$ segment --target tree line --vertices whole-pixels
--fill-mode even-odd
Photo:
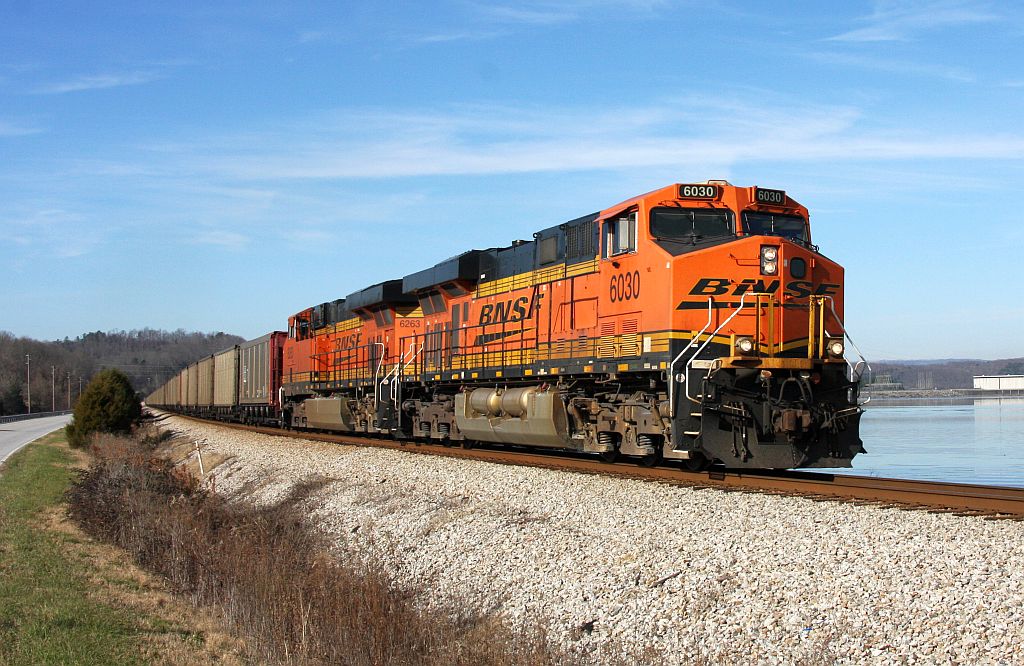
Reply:
[[[959,359],[928,361],[884,361],[871,363],[874,377],[884,374],[891,375],[893,381],[901,383],[908,389],[958,389],[973,388],[973,376],[984,375],[1024,374],[1024,358],[985,360]]]
[[[90,332],[72,339],[41,341],[0,331],[0,415],[26,413],[30,396],[32,413],[71,408],[90,378],[103,369],[118,369],[127,376],[136,392],[146,396],[188,364],[202,357],[242,342],[243,338],[221,332],[213,333],[187,332],[183,330],[167,331],[146,328],[130,331]]]

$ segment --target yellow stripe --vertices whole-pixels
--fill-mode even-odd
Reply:
[[[357,317],[353,317],[340,322],[334,325],[333,332],[336,333],[351,330],[359,327],[363,321]]]
[[[593,358],[616,359],[641,356],[643,336],[650,339],[650,353],[668,353],[670,340],[691,341],[696,331],[673,331],[653,333],[645,336],[638,334],[624,334],[594,338],[565,340],[541,344],[534,348],[468,353],[446,358],[444,365],[438,366],[430,361],[430,356],[416,368],[412,365],[403,369],[403,376],[415,376],[424,372],[476,371],[480,370],[529,365],[545,361],[583,360]],[[287,381],[292,383],[313,381],[370,380],[372,375],[366,367],[350,369],[293,374]],[[781,347],[782,352],[805,347],[807,343],[806,337],[785,342]],[[731,344],[732,336],[716,335],[714,341],[723,344]],[[593,372],[593,366],[586,365],[583,372]],[[549,373],[557,374],[558,368],[550,368]],[[435,380],[441,380],[441,374],[433,374]],[[455,379],[465,376],[460,373],[451,377]],[[708,340],[706,334],[700,337],[702,341]],[[621,364],[617,366],[621,370],[628,366]],[[524,374],[531,375],[532,371],[524,370]],[[472,377],[477,378],[479,373],[473,372]],[[661,362],[662,369],[667,364]]]
[[[497,280],[480,284],[476,294],[477,298],[494,295],[580,275],[596,272],[598,268],[598,261],[595,259],[567,266],[563,264],[518,274]]]

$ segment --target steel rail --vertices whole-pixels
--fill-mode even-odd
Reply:
[[[643,480],[682,486],[808,497],[815,500],[827,500],[947,513],[1024,520],[1024,488],[898,479],[801,471],[735,470],[716,468],[698,472],[665,466],[646,468],[631,462],[606,463],[586,455],[533,449],[493,448],[483,445],[468,449],[455,445],[445,445],[360,436],[287,430],[200,419],[193,420],[268,435],[365,447],[383,448],[502,464],[536,467]]]

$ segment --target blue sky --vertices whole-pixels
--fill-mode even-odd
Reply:
[[[197,3],[47,3],[17,0],[0,5],[0,225],[3,277],[0,329],[41,339],[72,337],[88,331],[149,327],[232,332],[251,338],[284,325],[290,312],[420,269],[467,248],[499,245],[669,183],[724,178],[735,184],[782,188],[811,209],[814,240],[847,269],[847,321],[854,339],[871,359],[1024,356],[1024,302],[1014,298],[1024,241],[1019,211],[1024,171],[1024,13],[1015,3],[932,0],[848,3],[636,0],[403,3]]]

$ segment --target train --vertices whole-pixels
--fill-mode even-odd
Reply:
[[[808,209],[781,190],[711,181],[669,185],[539,231],[508,246],[466,251],[427,268],[304,309],[289,317],[287,327],[196,361],[145,398],[149,406],[196,416],[296,429],[373,435],[470,447],[481,443],[518,449],[553,449],[594,455],[607,462],[626,458],[646,466],[671,461],[694,471],[714,465],[740,469],[846,468],[864,448],[859,435],[861,378],[868,366],[844,326],[844,269],[812,243]]]

